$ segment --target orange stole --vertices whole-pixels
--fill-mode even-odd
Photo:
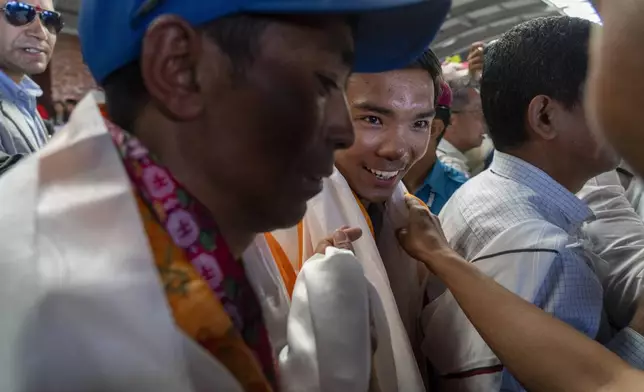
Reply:
[[[190,337],[204,348],[228,369],[247,392],[271,392],[272,388],[264,376],[261,366],[234,326],[219,300],[208,285],[195,270],[183,251],[175,245],[164,229],[154,218],[144,202],[136,195],[137,202],[159,274],[176,324]]]
[[[280,274],[287,290],[289,297],[292,297],[292,294],[296,278],[296,274],[294,269],[283,249],[271,233],[265,233],[264,235],[276,264],[280,272]]]

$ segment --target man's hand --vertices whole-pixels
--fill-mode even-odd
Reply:
[[[470,51],[467,59],[470,76],[480,77],[483,70],[484,56],[484,43],[480,42],[476,42],[471,45]]]
[[[334,232],[331,236],[324,239],[319,243],[315,249],[315,253],[324,254],[327,247],[333,247],[353,251],[352,243],[359,239],[362,234],[362,230],[359,228],[351,228],[344,226]]]
[[[446,239],[439,222],[438,218],[431,213],[428,208],[415,198],[407,195],[405,200],[409,209],[409,220],[408,227],[398,231],[398,238],[401,245],[409,255],[422,262],[433,272],[430,262],[435,259],[442,259],[439,256],[453,253]]]

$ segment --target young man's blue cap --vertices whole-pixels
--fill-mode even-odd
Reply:
[[[403,67],[412,61],[427,47],[438,31],[451,6],[451,0],[82,0],[79,19],[79,31],[84,59],[96,80],[101,83],[113,72],[139,58],[142,40],[149,23],[161,14],[176,14],[196,26],[230,15],[243,13],[280,14],[346,14],[355,16],[355,72],[379,72]]]

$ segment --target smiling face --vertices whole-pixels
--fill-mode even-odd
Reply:
[[[32,23],[19,27],[11,25],[6,19],[3,13],[0,13],[0,69],[17,82],[25,75],[32,75],[41,73],[45,71],[51,59],[56,41],[56,34],[43,26],[41,20],[37,17]],[[22,0],[26,4],[36,6],[46,10],[53,10],[53,0]],[[5,5],[7,0],[0,0],[0,4]]]
[[[355,143],[350,149],[336,152],[336,165],[348,182],[354,192],[367,201],[376,203],[383,202],[390,198],[395,188],[413,164],[424,155],[430,138],[430,127],[435,114],[434,103],[434,86],[432,78],[425,69],[406,69],[376,74],[356,74],[350,78],[347,93],[353,125],[355,130]]]

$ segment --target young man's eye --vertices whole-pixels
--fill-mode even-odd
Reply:
[[[367,123],[371,125],[382,125],[382,123],[381,119],[375,116],[363,116],[365,117],[361,117],[360,120]]]

